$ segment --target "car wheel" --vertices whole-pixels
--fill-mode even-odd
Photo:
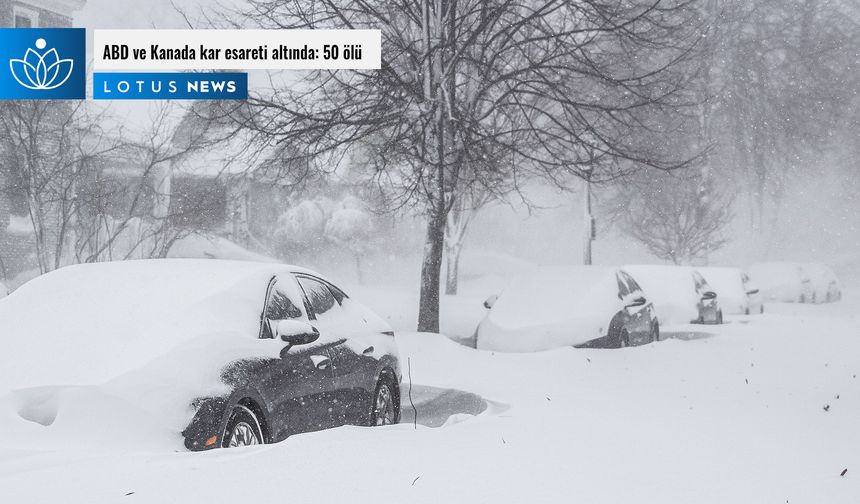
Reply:
[[[750,311],[748,306],[745,310],[745,315],[750,315]]]
[[[222,438],[222,447],[227,448],[264,444],[265,443],[260,426],[260,423],[253,411],[242,405],[237,405],[233,410],[224,430],[224,434]]]
[[[651,333],[651,342],[659,342],[660,340],[660,334],[659,323],[655,322],[653,325]]]
[[[723,314],[721,310],[717,312],[716,321],[714,322],[718,325],[722,325],[724,323],[723,320]]]
[[[390,380],[382,377],[378,383],[375,391],[371,414],[371,426],[378,426],[389,425],[397,423],[397,407],[395,403],[396,395]]]
[[[763,304],[761,305],[760,306],[760,312],[758,313],[763,314],[764,312],[764,308]]]

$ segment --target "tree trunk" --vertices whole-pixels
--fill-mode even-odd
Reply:
[[[447,268],[446,275],[446,295],[456,295],[458,291],[459,261],[462,248],[459,246],[454,246],[452,247],[446,247],[446,264]]]
[[[431,203],[427,227],[421,276],[421,284],[419,305],[418,328],[419,332],[439,333],[439,308],[441,267],[444,251],[445,235],[448,213],[445,180],[446,171],[445,142],[445,119],[441,105],[437,109],[436,125],[434,136],[437,160],[435,177],[433,181],[435,189],[435,197],[431,197]]]
[[[439,333],[439,309],[440,279],[444,245],[445,218],[439,210],[435,209],[428,220],[421,274],[421,281],[418,323],[418,332]]]

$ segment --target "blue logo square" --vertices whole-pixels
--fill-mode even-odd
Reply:
[[[81,100],[86,98],[86,39],[85,28],[6,28],[0,30],[0,99],[9,100],[67,99],[72,100]]]

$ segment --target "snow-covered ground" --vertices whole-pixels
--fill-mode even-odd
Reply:
[[[437,334],[398,333],[405,374],[411,370],[412,398],[418,412],[416,427],[408,398],[404,402],[404,424],[381,428],[348,427],[293,437],[280,444],[200,453],[183,452],[177,439],[176,450],[136,445],[136,433],[119,425],[99,425],[99,411],[92,411],[93,435],[103,432],[109,443],[58,442],[55,447],[32,448],[26,436],[43,436],[45,427],[35,424],[3,442],[0,451],[0,502],[56,503],[145,502],[446,502],[766,503],[860,503],[860,335],[857,330],[860,292],[848,290],[844,302],[827,305],[767,305],[765,316],[738,317],[722,327],[675,327],[675,338],[655,344],[617,350],[564,349],[532,354],[496,354],[467,348]],[[449,307],[447,326],[468,325],[480,312]]]

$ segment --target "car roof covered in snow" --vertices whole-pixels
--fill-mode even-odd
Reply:
[[[587,311],[591,305],[613,303],[617,301],[617,284],[615,276],[619,269],[614,267],[592,266],[551,266],[537,268],[514,279],[504,290],[492,310],[492,318],[507,325],[519,325],[558,319],[568,317],[573,309]]]
[[[667,292],[668,293],[686,292],[691,291],[695,294],[695,284],[693,278],[694,267],[682,266],[660,265],[625,265],[623,269],[633,276],[633,277],[647,293]]]
[[[699,267],[695,269],[705,278],[708,283],[717,293],[719,298],[728,297],[742,297],[746,296],[743,279],[743,273],[741,269],[732,267]]]
[[[99,383],[141,365],[191,340],[212,336],[255,339],[259,334],[259,324],[268,282],[275,274],[312,271],[287,265],[246,262],[191,259],[158,259],[68,266],[36,278],[25,284],[0,303],[0,340],[5,348],[14,348],[15,352],[0,352],[0,389],[56,384],[58,380],[66,384]]]

